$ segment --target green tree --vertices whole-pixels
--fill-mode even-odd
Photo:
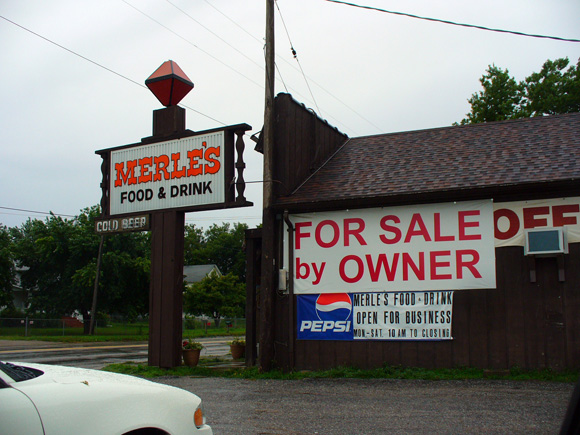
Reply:
[[[461,124],[469,124],[485,122],[499,121],[524,117],[521,106],[524,98],[524,86],[509,75],[509,71],[497,67],[493,65],[486,70],[487,74],[485,74],[479,79],[484,91],[475,92],[468,101],[471,106],[471,110],[461,122]]]
[[[576,112],[580,112],[580,58],[577,65],[573,65],[568,68],[570,61],[566,58],[561,58],[554,61],[548,60],[545,62],[540,72],[531,74],[525,81],[526,96],[527,100],[525,104],[524,111],[530,116],[537,116],[559,114]]]
[[[198,264],[216,264],[223,274],[234,273],[240,281],[245,282],[245,254],[243,250],[243,246],[245,238],[245,231],[249,227],[245,224],[241,223],[235,223],[232,228],[229,223],[224,223],[220,225],[215,224],[205,231],[202,236],[201,230],[192,225],[186,226],[185,243],[185,264],[193,265]]]
[[[17,239],[17,258],[20,267],[28,268],[21,273],[23,287],[29,290],[31,310],[43,312],[50,316],[59,316],[72,313],[77,309],[84,315],[90,308],[90,300],[85,303],[84,292],[73,286],[72,276],[87,260],[87,252],[91,247],[85,245],[85,252],[72,252],[70,241],[75,239],[73,221],[64,219],[53,215],[44,221],[36,220],[28,220],[22,227]]]
[[[205,278],[200,282],[187,286],[184,295],[184,308],[186,312],[197,315],[205,315],[214,318],[217,327],[222,317],[230,317],[243,316],[245,311],[245,285],[239,281],[238,277],[232,273],[223,276],[213,275]]]
[[[184,245],[184,264],[188,265],[205,264],[205,259],[203,258],[202,251],[205,244],[204,234],[203,229],[197,227],[193,224],[185,224]]]
[[[519,118],[576,112],[580,111],[580,58],[577,64],[569,66],[569,59],[561,58],[554,61],[547,60],[539,73],[533,73],[522,81],[518,82],[510,76],[508,70],[504,70],[493,65],[488,68],[480,80],[483,90],[475,94],[468,100],[472,109],[460,123],[467,124],[515,119]]]
[[[94,231],[94,220],[100,213],[98,206],[83,210],[77,218],[68,220],[53,215],[44,221],[36,220],[29,220],[16,231],[16,256],[18,265],[28,268],[22,274],[22,285],[30,291],[30,311],[58,317],[78,311],[85,321],[85,327],[89,323],[98,252],[99,236]],[[148,308],[149,276],[149,239],[147,235],[139,233],[106,236],[102,265],[102,273],[99,285],[98,310],[130,315],[145,314]]]
[[[12,288],[15,282],[14,249],[12,237],[10,230],[6,227],[0,224],[0,307],[4,307],[13,308]]]

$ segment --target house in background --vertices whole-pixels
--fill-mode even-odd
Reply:
[[[23,289],[21,282],[21,273],[29,268],[18,269],[17,267],[16,271],[16,275],[14,284],[12,288],[12,293],[14,308],[19,311],[25,312],[29,305],[27,301],[28,297],[28,290]]]
[[[213,264],[208,264],[206,265],[188,265],[184,266],[183,275],[184,273],[184,282],[186,285],[195,283],[199,282],[205,278],[205,277],[217,275],[217,276],[221,276],[222,274],[217,265]]]

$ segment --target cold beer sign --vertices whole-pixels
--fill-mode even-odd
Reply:
[[[343,211],[291,215],[294,228],[294,293],[299,294],[412,291],[423,290],[449,290],[495,288],[495,265],[493,205],[490,200]]]

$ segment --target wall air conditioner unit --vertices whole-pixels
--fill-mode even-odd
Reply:
[[[556,228],[538,228],[525,230],[525,255],[542,255],[549,256],[568,253],[568,247],[565,228],[563,227]]]

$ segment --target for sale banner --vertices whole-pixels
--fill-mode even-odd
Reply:
[[[493,204],[491,200],[450,203],[337,211],[308,214],[290,215],[295,230],[293,243],[294,247],[294,293],[299,294],[377,292],[495,288],[495,262]]]
[[[452,340],[452,317],[453,291],[423,292],[361,293],[329,293],[317,295],[297,295],[297,338],[304,340]]]

